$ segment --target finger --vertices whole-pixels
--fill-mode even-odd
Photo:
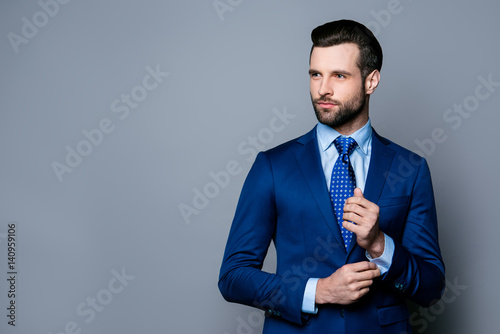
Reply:
[[[376,269],[370,269],[365,271],[361,271],[357,273],[356,278],[356,280],[360,281],[371,281],[375,278],[380,276],[380,271],[377,267]]]
[[[378,205],[374,204],[376,203],[371,202],[364,198],[358,197],[351,197],[346,200],[344,207],[348,204],[351,208],[351,210],[356,210],[356,206],[360,209],[362,209],[370,211],[375,211],[378,209]]]
[[[369,286],[364,286],[359,288],[351,286],[349,290],[351,291],[351,297],[357,300],[362,297],[369,292]]]
[[[351,284],[350,287],[353,291],[359,290],[363,290],[369,288],[373,283],[373,281],[371,280],[364,280],[366,281],[362,281]]]
[[[355,223],[349,221],[345,221],[345,219],[342,223],[342,226],[349,231],[354,233],[356,234],[360,232],[361,232],[361,227]]]
[[[364,198],[364,197],[353,196],[348,198],[347,199],[345,203],[346,204],[356,204],[362,207],[366,208],[370,207],[371,202]]]
[[[351,197],[350,197],[346,200],[345,205],[350,204],[356,204],[360,206],[369,210],[377,210],[378,206],[374,203],[368,200],[362,196],[353,196]]]
[[[364,216],[362,215],[368,210],[362,206],[358,204],[348,204],[347,202],[344,206],[343,211],[344,209],[344,213],[351,212],[356,214],[360,216]]]
[[[367,287],[360,289],[359,292],[360,297],[364,296],[365,295],[369,292],[369,287]]]
[[[352,222],[357,224],[361,223],[365,220],[364,215],[353,212],[344,212],[342,217],[343,219],[344,220]]]
[[[343,213],[343,217],[342,215],[343,220],[350,221],[355,223],[359,225],[364,225],[368,227],[373,226],[378,221],[379,217],[379,211],[361,210],[357,210],[357,212],[348,211]]]
[[[359,272],[368,270],[372,270],[377,269],[377,268],[376,264],[368,261],[360,261],[362,262],[357,262],[344,265],[344,267],[348,268],[351,271],[355,272]]]
[[[354,197],[359,197],[364,198],[364,196],[360,188],[355,188],[354,191]]]
[[[377,219],[377,217],[375,214],[367,213],[366,216],[362,216],[354,213],[344,213],[342,219],[343,217],[343,220],[354,224],[359,226],[363,226],[366,228],[371,228],[374,224]]]

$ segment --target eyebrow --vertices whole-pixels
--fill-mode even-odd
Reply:
[[[350,76],[353,74],[349,72],[344,70],[333,70],[329,72],[333,74],[340,74],[348,76]],[[310,75],[316,73],[320,73],[320,71],[314,69],[310,69],[309,72]]]

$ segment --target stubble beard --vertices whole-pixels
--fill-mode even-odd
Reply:
[[[337,128],[346,124],[352,121],[358,117],[364,109],[366,96],[364,86],[361,87],[360,94],[343,103],[337,100],[326,98],[323,96],[317,99],[313,99],[311,94],[312,103],[317,118],[319,122],[332,128]],[[320,102],[328,102],[336,104],[338,109],[337,111],[320,107],[318,104]]]

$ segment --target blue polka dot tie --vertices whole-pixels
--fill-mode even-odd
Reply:
[[[333,168],[331,179],[330,192],[331,199],[333,203],[334,209],[340,228],[346,249],[349,247],[353,233],[347,230],[342,226],[344,207],[346,199],[353,196],[356,184],[354,171],[350,162],[349,156],[353,152],[357,145],[356,141],[350,137],[339,137],[334,140],[334,144],[337,149],[339,156]]]

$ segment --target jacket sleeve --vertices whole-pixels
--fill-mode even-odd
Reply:
[[[445,286],[444,265],[439,248],[436,211],[430,172],[426,160],[422,159],[419,167],[414,185],[405,228],[401,242],[394,240],[395,246],[392,263],[387,273],[383,276],[383,280],[390,285],[398,292],[420,305],[427,307],[441,298]]]
[[[277,214],[273,176],[271,164],[266,154],[261,152],[257,156],[243,186],[229,235],[220,272],[218,286],[223,296],[226,300],[260,308],[266,311],[267,315],[278,317],[302,325],[309,317],[301,312],[302,302],[306,281],[302,279],[298,280],[269,273],[262,271],[263,262],[276,228]]]

